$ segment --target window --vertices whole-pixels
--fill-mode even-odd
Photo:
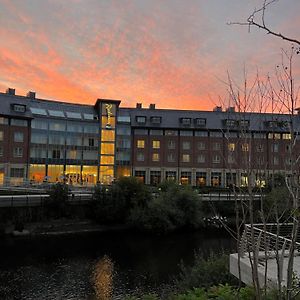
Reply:
[[[13,177],[20,178],[24,177],[24,168],[11,168],[10,171],[10,176]]]
[[[90,151],[87,150],[83,151],[83,160],[97,160],[98,158],[98,152],[94,151]]]
[[[176,171],[166,171],[166,180],[176,180]]]
[[[0,141],[2,142],[4,138],[4,132],[2,131],[0,131]]]
[[[201,127],[206,125],[206,119],[204,118],[196,118],[195,121],[195,125],[197,126],[201,126]]]
[[[64,135],[52,134],[50,134],[49,137],[49,144],[56,145],[64,145],[65,143],[65,139]]]
[[[159,171],[150,171],[150,184],[155,186],[159,184],[161,181],[161,172]]]
[[[153,153],[152,156],[152,161],[157,162],[159,161],[159,154],[157,153]]]
[[[99,132],[99,126],[97,125],[84,125],[83,129],[84,133],[93,133],[98,134]]]
[[[83,130],[83,129],[82,125],[79,124],[69,123],[67,125],[67,131],[70,132],[77,132],[81,133]]]
[[[28,125],[28,124],[27,120],[17,119],[11,119],[11,125],[25,127],[29,126]]]
[[[53,149],[52,152],[52,158],[55,159],[60,159],[61,157],[61,151],[58,149]]]
[[[195,136],[202,137],[208,137],[208,132],[206,131],[195,131]]]
[[[112,141],[112,143],[115,139],[115,131],[111,130],[102,130],[101,133],[101,141]]]
[[[215,163],[220,163],[220,156],[218,155],[214,155],[212,160],[214,164]]]
[[[72,146],[81,146],[82,144],[82,140],[81,136],[73,135],[68,135],[66,138],[66,144]],[[86,138],[85,141],[84,145],[87,145]]]
[[[48,110],[49,117],[50,116],[56,117],[60,117],[64,118],[65,116],[63,111],[53,110]]]
[[[235,163],[235,159],[233,155],[228,155],[228,164],[234,164]]]
[[[250,123],[250,121],[248,120],[240,120],[239,123],[240,126],[244,128],[249,127]]]
[[[243,143],[242,146],[242,151],[244,152],[248,152],[249,150],[249,144],[247,143]]]
[[[178,134],[179,133],[175,130],[165,130],[165,135],[168,136],[177,136]]]
[[[259,165],[264,165],[264,157],[262,156],[260,158],[259,156],[257,160],[258,164]]]
[[[14,132],[14,142],[23,142],[24,138],[24,136],[23,132]]]
[[[224,121],[226,122],[225,123],[226,127],[235,127],[237,122],[235,121],[237,120],[228,119]]]
[[[210,132],[210,137],[221,138],[223,137],[223,133],[219,131],[214,131],[216,132]]]
[[[190,163],[190,155],[188,154],[183,154],[182,157],[182,162],[188,163],[189,161]]]
[[[196,186],[206,186],[206,172],[196,172]]]
[[[80,119],[82,119],[81,113],[75,112],[66,112],[67,118]]]
[[[163,130],[150,130],[150,135],[155,136],[156,135],[160,136],[163,135]]]
[[[129,127],[117,127],[117,135],[131,135],[131,128]]]
[[[183,171],[181,172],[180,183],[183,185],[191,184],[191,172],[185,172]]]
[[[183,150],[190,150],[191,146],[190,142],[186,141],[184,142],[183,142],[182,146]]]
[[[176,144],[174,140],[168,140],[168,149],[175,149]]]
[[[168,153],[167,157],[167,161],[170,162],[175,162],[175,157],[174,153]]]
[[[217,172],[212,172],[211,175],[211,185],[216,187],[217,186],[221,186],[221,173]]]
[[[40,133],[32,132],[31,137],[31,143],[42,144],[46,144],[47,142],[47,135],[46,135],[42,133]]]
[[[138,152],[137,155],[137,161],[141,161],[140,162],[144,161],[144,153],[140,152]]]
[[[187,126],[191,125],[191,118],[181,118],[180,121],[181,124],[185,126]]]
[[[279,160],[277,156],[274,156],[273,159],[273,163],[274,165],[278,165],[279,164]]]
[[[234,152],[235,150],[235,143],[229,143],[228,146],[228,151],[230,152]]]
[[[118,116],[117,119],[118,122],[121,123],[130,123],[131,121],[130,116]]]
[[[221,149],[221,144],[219,143],[213,143],[213,150],[216,150],[217,151]]]
[[[140,124],[145,124],[146,122],[146,117],[144,116],[136,116],[136,122]]]
[[[144,148],[145,148],[145,141],[143,140],[137,140],[137,148],[141,148],[139,149]]]
[[[291,134],[289,133],[283,133],[282,135],[282,139],[286,140],[290,140],[291,138]]]
[[[152,124],[160,124],[161,122],[161,117],[151,117],[150,120]]]
[[[66,126],[65,122],[51,122],[50,120],[49,125],[49,130],[58,131],[64,131],[66,130]]]
[[[135,172],[135,177],[141,181],[141,182],[145,183],[146,172],[145,171],[141,171],[137,170]]]
[[[254,133],[253,135],[254,139],[265,139],[266,138],[266,134],[264,133]]]
[[[3,117],[0,117],[0,124],[8,124],[8,119]]]
[[[263,152],[264,150],[264,146],[261,144],[260,144],[256,146],[256,151],[259,152]]]
[[[113,143],[101,143],[101,154],[110,155],[114,155],[115,153],[115,144]]]
[[[279,144],[275,143],[274,144],[273,143],[271,147],[273,148],[271,148],[272,152],[278,152],[279,150]]]
[[[88,138],[88,146],[90,147],[94,147],[95,143],[94,142],[94,138]]]
[[[33,114],[47,116],[47,113],[45,109],[36,108],[30,107],[30,109],[32,113]]]
[[[201,154],[202,155],[198,155],[197,158],[197,162],[200,163],[205,163],[205,155]]]
[[[15,147],[13,151],[13,156],[16,157],[23,157],[23,148],[21,147]]]
[[[203,142],[198,142],[197,145],[198,150],[205,150],[206,146],[207,145]]]
[[[117,147],[121,149],[130,149],[131,147],[131,142],[129,138],[127,139],[123,138],[125,139],[118,139],[117,142]]]
[[[31,147],[30,150],[30,158],[45,158],[47,157],[47,153],[45,148]]]
[[[148,130],[146,129],[135,129],[134,132],[135,135],[148,135]]]
[[[4,152],[3,153],[3,148],[4,147],[0,146],[0,157],[2,157]]]
[[[152,143],[152,148],[155,149],[159,149],[160,147],[160,141],[158,140],[153,140]]]
[[[12,107],[12,110],[16,112],[25,113],[26,111],[26,105],[16,104],[12,104],[11,109]]]
[[[31,121],[31,128],[38,129],[47,130],[48,128],[48,123],[47,121],[34,119],[34,120]]]
[[[280,133],[268,133],[267,137],[268,135],[268,139],[280,139],[281,137]]]
[[[193,136],[193,131],[184,130],[180,130],[180,136]]]

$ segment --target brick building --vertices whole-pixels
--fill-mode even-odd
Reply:
[[[155,185],[165,179],[173,179],[183,184],[190,184],[194,186],[212,186],[247,185],[250,179],[257,184],[263,184],[268,175],[278,172],[290,173],[293,158],[300,150],[297,142],[294,148],[291,144],[291,126],[296,134],[300,131],[300,117],[280,114],[256,113],[239,113],[230,108],[223,110],[218,106],[212,111],[199,111],[156,109],[154,104],[144,109],[139,102],[135,108],[122,108],[119,100],[98,99],[94,105],[84,105],[48,100],[37,99],[33,91],[24,96],[15,95],[15,90],[9,88],[6,93],[0,93],[0,184],[15,184],[65,181],[74,185],[91,185],[98,182],[108,183],[121,176],[136,176],[146,183]],[[248,175],[251,168],[251,179]]]

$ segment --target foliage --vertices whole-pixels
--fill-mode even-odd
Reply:
[[[97,185],[94,190],[93,196],[92,209],[92,214],[94,219],[103,224],[108,224],[117,223],[122,224],[126,223],[132,209],[137,208],[142,208],[146,207],[148,202],[151,197],[149,192],[146,186],[137,179],[133,177],[123,177],[111,186]]]
[[[186,228],[195,229],[200,227],[203,222],[203,217],[201,207],[201,202],[197,194],[191,188],[181,186],[173,182],[164,182],[159,188],[157,196],[150,201],[146,207],[136,207],[131,210],[131,215],[130,220],[133,225],[141,230],[158,233],[160,234],[170,232],[182,228]]]
[[[66,215],[66,211],[68,196],[69,190],[68,185],[67,185],[63,183],[57,183],[53,185],[52,185],[48,191],[49,197],[45,202],[45,204],[46,214],[51,217],[58,218],[63,217]]]
[[[181,291],[185,291],[191,289],[195,287],[208,288],[214,285],[227,283],[233,285],[237,285],[238,283],[237,279],[229,272],[229,260],[228,255],[223,254],[219,255],[217,254],[211,253],[209,257],[205,259],[200,253],[195,253],[195,260],[193,266],[186,266],[183,264],[181,264],[179,278],[175,282],[177,288]]]

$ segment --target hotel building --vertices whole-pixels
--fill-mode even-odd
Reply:
[[[47,100],[36,98],[35,92],[30,92],[25,96],[16,95],[14,89],[9,89],[4,93],[0,93],[0,185],[51,182],[66,182],[73,185],[92,185],[98,182],[108,184],[122,176],[136,176],[147,184],[155,185],[165,179],[173,179],[183,184],[190,184],[194,186],[228,186],[232,184],[242,186],[253,180],[261,184],[270,173],[279,172],[289,172],[293,159],[290,153],[299,153],[298,142],[291,152],[291,138],[290,129],[292,123],[294,132],[299,132],[300,117],[280,114],[256,113],[239,113],[230,108],[223,110],[220,106],[211,111],[204,111],[157,109],[153,103],[146,109],[139,102],[134,109],[120,107],[121,100],[98,99],[94,105],[86,105]],[[247,176],[250,167],[253,179]]]

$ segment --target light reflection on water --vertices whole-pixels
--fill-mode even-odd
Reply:
[[[165,237],[148,237],[126,233],[113,233],[107,234],[95,234],[77,235],[43,238],[21,239],[12,239],[0,240],[0,299],[28,299],[32,300],[55,299],[83,299],[94,300],[123,299],[126,294],[158,292],[162,284],[170,282],[170,277],[176,276],[180,259],[190,264],[193,259],[193,253],[198,249],[203,252],[213,249],[233,249],[233,242],[222,234],[218,235],[194,233],[188,234],[178,234]]]

